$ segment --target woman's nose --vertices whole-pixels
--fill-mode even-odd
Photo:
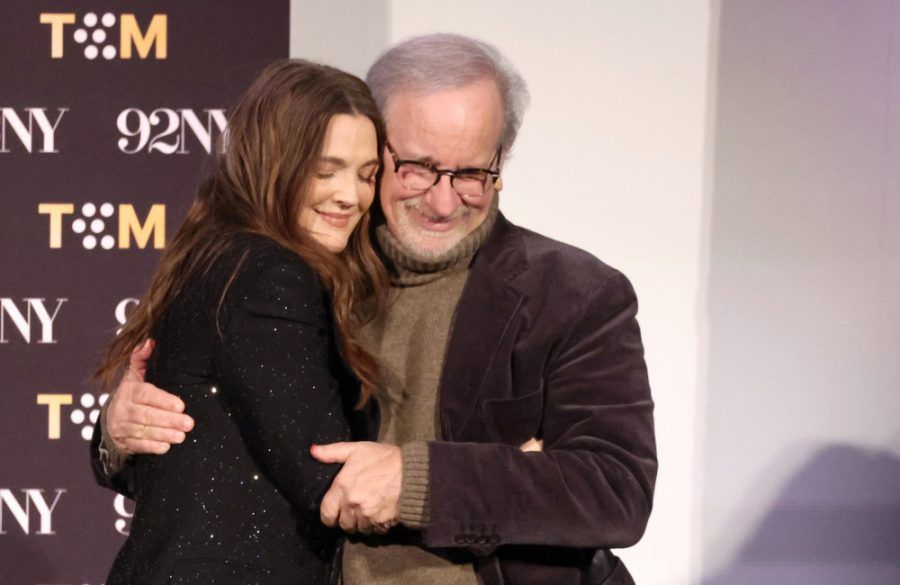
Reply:
[[[361,191],[363,188],[359,181],[350,178],[342,182],[339,187],[335,192],[333,196],[334,201],[343,207],[351,207],[359,204],[361,197]]]

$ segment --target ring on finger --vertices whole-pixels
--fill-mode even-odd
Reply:
[[[381,534],[387,533],[397,522],[393,520],[387,520],[380,522],[374,522],[372,523],[374,527],[375,531]]]

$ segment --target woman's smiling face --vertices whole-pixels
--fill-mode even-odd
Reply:
[[[379,167],[375,126],[365,115],[336,114],[329,121],[317,170],[310,184],[310,190],[299,218],[300,226],[306,230],[321,244],[334,253],[343,251],[353,231],[374,200],[377,172]]]

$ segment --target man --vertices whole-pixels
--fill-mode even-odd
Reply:
[[[494,584],[633,583],[625,567],[608,549],[633,545],[642,535],[650,512],[656,471],[652,408],[632,287],[623,275],[584,252],[511,225],[497,209],[501,165],[513,145],[527,98],[524,83],[493,47],[456,35],[434,35],[412,39],[385,52],[366,77],[387,122],[388,136],[380,195],[385,222],[375,233],[393,278],[389,309],[360,332],[360,341],[380,360],[385,384],[379,442],[315,446],[311,454],[321,461],[345,464],[320,505],[322,521],[351,533],[342,556],[344,584],[391,583]],[[137,351],[132,368],[109,403],[104,444],[119,458],[135,452],[160,453],[184,439],[192,423],[177,398],[143,382],[140,370],[152,347]],[[548,194],[547,205],[563,194]]]

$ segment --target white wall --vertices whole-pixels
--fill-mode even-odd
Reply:
[[[588,250],[623,271],[633,280],[641,305],[640,315],[657,412],[660,471],[655,508],[645,540],[622,555],[640,585],[681,584],[691,582],[693,457],[698,430],[698,303],[702,225],[704,149],[710,10],[708,1],[555,2],[514,0],[434,2],[392,0],[389,26],[390,44],[426,32],[457,32],[477,37],[496,45],[518,68],[530,86],[532,102],[512,159],[506,168],[501,210],[517,223]]]
[[[705,421],[702,540],[704,585],[743,585],[747,583],[900,584],[900,333],[900,58],[900,4],[895,0],[858,2],[783,2],[779,0],[745,0],[722,3],[716,83],[718,88],[708,290],[710,346]]]
[[[389,8],[389,0],[344,0],[334,1],[312,0],[290,0],[290,56],[323,62],[363,78],[376,55],[387,46],[387,32]]]

